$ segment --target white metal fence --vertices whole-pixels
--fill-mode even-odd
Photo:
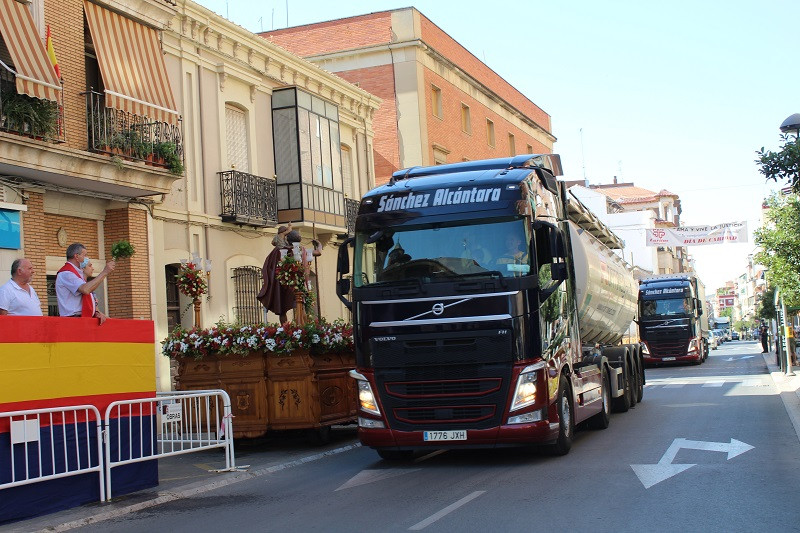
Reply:
[[[97,471],[99,478],[99,490],[101,501],[105,501],[101,419],[98,409],[91,405],[74,406],[4,412],[0,412],[0,428],[9,427],[9,456],[0,459],[0,464],[8,464],[10,470],[0,478],[0,489],[40,482]]]
[[[0,428],[9,427],[10,457],[0,457],[0,465],[10,464],[10,475],[0,473],[0,491],[7,488],[90,472],[98,472],[101,502],[112,497],[112,469],[119,466],[171,456],[219,448],[224,450],[226,467],[217,471],[236,471],[230,398],[224,390],[204,390],[159,393],[153,398],[125,400],[110,403],[102,420],[96,406],[86,405],[7,412],[0,412]]]
[[[105,415],[105,467],[106,497],[111,499],[112,469],[119,466],[164,457],[218,448],[223,448],[225,455],[225,468],[219,471],[236,470],[233,440],[231,406],[228,394],[222,390],[206,390],[159,393],[156,398],[137,399],[114,402],[107,407]]]

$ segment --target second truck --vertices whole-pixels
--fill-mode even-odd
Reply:
[[[568,453],[577,423],[605,429],[611,410],[626,411],[642,398],[645,379],[640,344],[621,344],[636,314],[638,287],[628,267],[613,251],[624,244],[554,177],[562,173],[558,155],[548,153],[397,171],[388,183],[367,193],[361,201],[354,236],[339,247],[337,293],[353,314],[357,367],[351,374],[357,380],[359,399],[359,439],[387,459],[406,459],[419,449],[543,445],[556,454]]]

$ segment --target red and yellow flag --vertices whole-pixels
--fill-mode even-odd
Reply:
[[[48,24],[46,27],[46,46],[47,54],[54,68],[56,74],[59,79],[61,79],[60,69],[54,50],[53,42],[52,40],[50,27]]]

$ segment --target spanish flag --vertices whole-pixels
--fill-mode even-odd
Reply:
[[[51,36],[50,25],[46,25],[46,46],[47,54],[53,66],[58,79],[62,79],[61,78],[60,68],[57,59],[55,55],[53,43]]]

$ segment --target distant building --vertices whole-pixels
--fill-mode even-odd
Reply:
[[[551,153],[555,139],[551,132],[550,116],[416,9],[410,7],[260,33],[263,37],[380,97],[383,102],[374,117],[375,138],[373,148],[377,185],[386,182],[394,171],[404,168],[531,153]],[[300,78],[295,82],[303,87],[311,80]]]

